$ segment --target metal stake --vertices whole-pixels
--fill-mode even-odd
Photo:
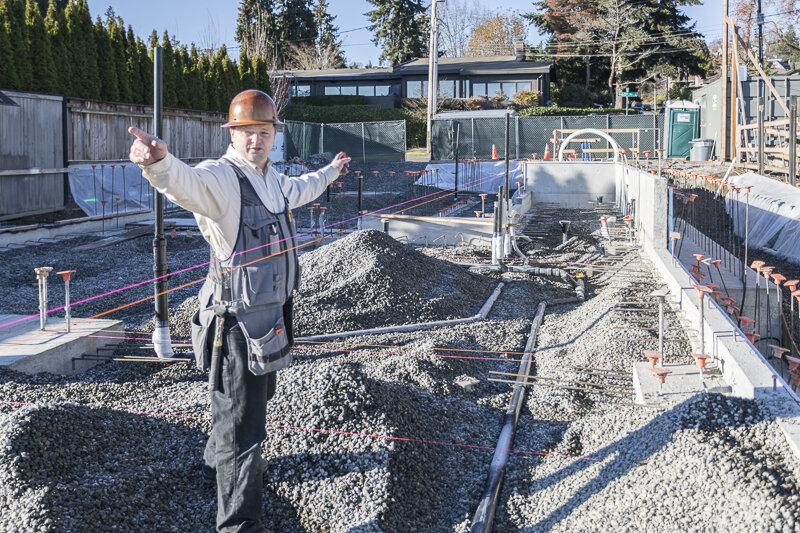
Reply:
[[[39,267],[34,269],[38,281],[39,289],[39,299],[40,321],[40,330],[44,331],[47,321],[48,299],[48,294],[47,279],[50,273],[53,269],[53,267],[45,266],[47,267]]]

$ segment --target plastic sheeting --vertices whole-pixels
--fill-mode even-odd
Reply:
[[[739,176],[733,176],[728,180],[737,187],[752,186],[749,196],[749,245],[766,251],[786,260],[800,264],[800,189],[754,173],[749,172]],[[738,201],[729,193],[726,198],[727,212],[736,218],[736,233],[744,240],[745,228],[745,215],[747,207],[747,195],[742,190],[738,195]]]
[[[500,160],[496,161],[459,163],[459,183],[458,187],[460,191],[469,191],[492,194],[496,194],[500,186],[504,185],[505,175],[505,161]],[[437,187],[441,189],[453,189],[455,185],[455,163],[443,163],[441,164],[429,164],[425,170],[438,169],[438,180],[436,175],[421,176],[415,183],[419,185],[425,185]],[[518,161],[509,161],[509,181],[513,190],[517,181],[523,181],[522,163]]]
[[[142,176],[141,168],[132,163],[125,164],[97,164],[94,169],[89,165],[74,165],[69,168],[78,169],[68,175],[71,193],[75,201],[87,216],[105,215],[152,209],[154,189],[150,185]],[[176,206],[165,199],[165,208]]]

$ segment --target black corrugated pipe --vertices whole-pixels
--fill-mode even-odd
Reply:
[[[527,380],[526,376],[530,375],[531,367],[531,358],[536,339],[538,329],[542,322],[547,302],[543,302],[538,305],[537,313],[533,321],[518,374],[511,401],[505,415],[505,420],[492,460],[486,487],[478,507],[472,520],[471,533],[491,533],[494,518],[509,452],[512,448],[517,424],[521,413]]]

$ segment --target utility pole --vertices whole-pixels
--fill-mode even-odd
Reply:
[[[427,119],[427,140],[426,144],[428,153],[431,153],[432,120],[437,110],[438,78],[438,33],[437,4],[443,0],[432,0],[431,5],[431,20],[429,46],[428,96]]]
[[[728,27],[727,23],[728,11],[728,0],[723,0],[723,31],[722,42],[721,87],[721,104],[722,108],[720,133],[721,139],[719,144],[720,150],[720,161],[725,162],[728,158],[728,142],[727,137],[728,133],[728,115],[729,111],[728,92]]]

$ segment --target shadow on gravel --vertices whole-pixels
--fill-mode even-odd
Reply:
[[[91,408],[73,405],[62,405],[21,411],[3,432],[8,441],[0,455],[0,463],[6,465],[0,475],[9,502],[16,501],[18,510],[3,513],[2,523],[13,528],[12,523],[24,530],[49,531],[212,531],[215,520],[214,488],[203,484],[198,467],[206,435],[199,421],[160,418],[104,408]]]
[[[732,399],[715,393],[690,398],[657,416],[646,425],[630,433],[624,438],[595,452],[588,453],[592,457],[601,461],[602,466],[595,476],[581,488],[575,490],[575,494],[564,504],[551,512],[549,516],[530,527],[530,531],[549,531],[568,515],[574,512],[591,497],[605,489],[611,482],[625,475],[643,461],[648,459],[670,442],[676,433],[685,429],[693,429],[710,434],[728,433],[730,429],[741,427],[752,423],[751,415],[763,419],[755,403],[749,400],[734,399],[743,412],[735,419],[730,416],[714,414],[710,406],[723,406]],[[573,461],[570,465],[535,482],[536,492],[541,491],[565,481],[574,475],[599,463],[595,461],[578,459]],[[574,442],[566,453],[577,455],[586,453],[581,447],[580,442]],[[749,443],[737,442],[739,447],[747,447]]]
[[[537,346],[536,351],[552,350],[558,348],[564,347],[577,341],[580,337],[588,332],[602,320],[607,315],[611,313],[611,309],[608,309],[580,331],[576,333],[572,338],[560,343],[546,346]],[[569,311],[574,310],[572,308],[564,310]]]

